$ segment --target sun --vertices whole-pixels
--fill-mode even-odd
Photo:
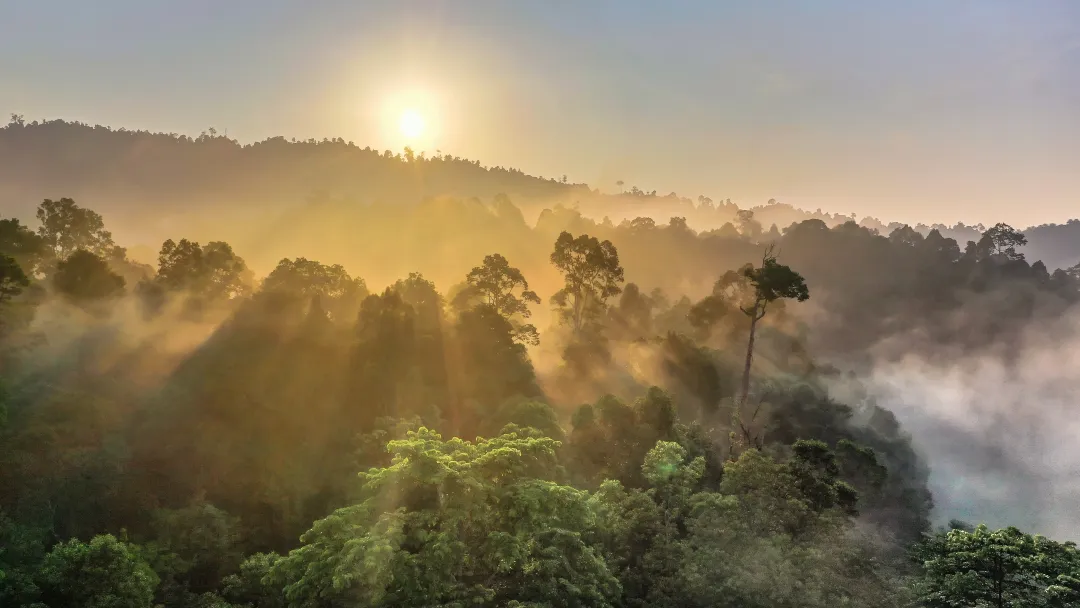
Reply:
[[[415,139],[419,137],[424,133],[426,125],[424,118],[417,112],[411,109],[407,109],[401,113],[399,120],[399,128],[402,135],[409,139]]]

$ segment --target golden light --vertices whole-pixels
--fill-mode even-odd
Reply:
[[[399,120],[399,129],[402,135],[411,140],[418,138],[424,133],[426,125],[424,118],[416,111],[411,109],[407,109],[401,113]]]

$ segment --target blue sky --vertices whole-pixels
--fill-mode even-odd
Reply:
[[[95,0],[3,0],[0,6],[0,111],[36,118],[66,118],[101,124],[196,134],[212,125],[245,142],[271,136],[340,137],[381,148],[404,146],[392,127],[394,106],[422,97],[433,133],[423,146],[548,176],[561,174],[608,189],[619,179],[646,189],[756,203],[773,197],[805,206],[911,221],[1038,223],[1080,217],[1080,2],[1070,0],[829,0],[729,2],[548,1],[475,1]]]

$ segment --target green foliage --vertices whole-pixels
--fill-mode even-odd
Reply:
[[[163,579],[163,591],[167,594],[177,595],[198,594],[213,591],[224,576],[235,569],[241,558],[239,551],[239,520],[212,505],[204,503],[178,509],[159,510],[155,515],[152,550],[155,555],[153,562],[154,569]]]
[[[347,244],[405,277],[374,296],[342,267],[305,258],[281,259],[251,299],[248,265],[224,242],[165,241],[156,277],[113,244],[98,215],[62,201],[43,208],[40,236],[13,220],[0,220],[0,257],[5,385],[12,387],[7,427],[0,429],[0,505],[12,518],[0,518],[0,605],[161,605],[167,608],[326,606],[895,606],[907,601],[906,585],[928,605],[984,605],[987,584],[1013,605],[1072,606],[1080,593],[1073,548],[1043,540],[927,541],[939,551],[910,568],[891,561],[928,527],[930,500],[924,467],[894,415],[868,401],[853,408],[833,400],[825,387],[837,380],[809,354],[810,333],[817,352],[850,352],[904,327],[964,317],[961,300],[994,304],[983,317],[1023,318],[997,301],[1037,301],[1052,311],[1080,294],[1075,274],[1022,260],[1023,234],[997,225],[965,254],[938,230],[894,228],[887,238],[853,225],[810,221],[768,234],[799,262],[799,274],[767,255],[760,267],[726,271],[698,305],[679,293],[752,254],[768,209],[736,214],[733,204],[699,206],[740,224],[696,235],[680,214],[663,226],[649,218],[597,223],[566,207],[546,211],[533,230],[505,196],[493,202],[428,201],[418,207],[364,206],[376,226],[414,226],[389,257],[382,239],[365,239],[358,222],[348,222]],[[537,343],[529,306],[539,300],[520,270],[495,253],[469,272],[449,318],[435,283],[407,267],[418,244],[441,253],[438,281],[451,280],[492,248],[488,236],[533,276],[556,234],[552,263],[563,279],[553,301],[573,334],[560,363],[534,368],[525,345]],[[116,314],[73,337],[51,329],[50,342],[36,342],[27,322],[51,285],[70,299]],[[758,361],[753,420],[725,416],[737,392],[742,342],[755,336]],[[805,325],[782,301],[808,298],[807,282],[827,291],[845,329]],[[163,322],[111,328],[125,310],[106,297],[117,278],[130,284]],[[188,312],[213,303],[224,320],[204,342],[164,303],[185,298]],[[954,333],[991,340],[1010,324],[975,332],[968,322]],[[140,546],[93,534],[131,529]],[[744,422],[749,450],[729,442]],[[408,165],[419,174],[435,163],[418,155]],[[342,200],[330,216],[357,218]],[[624,261],[639,281],[622,288]],[[459,227],[469,243],[443,240]],[[1007,554],[999,577],[995,550]],[[883,314],[897,327],[876,324]]]
[[[246,558],[241,564],[238,573],[226,576],[222,582],[222,596],[233,605],[248,608],[284,608],[286,604],[281,587],[273,578],[272,573],[282,558],[278,554],[258,553]]]
[[[158,577],[140,555],[137,548],[110,535],[98,535],[87,544],[76,539],[56,545],[44,558],[37,576],[43,604],[50,606],[62,606],[74,608],[150,608]]]
[[[1011,527],[994,531],[983,524],[971,530],[956,529],[937,533],[915,548],[914,556],[925,572],[916,583],[916,592],[921,605],[931,608],[958,606],[1030,607],[1075,605],[1077,578],[1080,574],[1080,555],[1073,543],[1059,543],[1042,537],[1025,534]]]
[[[37,570],[46,552],[46,535],[43,530],[17,523],[0,510],[0,606],[21,606],[30,605],[37,599],[40,592],[36,579]]]
[[[558,422],[555,410],[548,404],[540,401],[522,398],[514,398],[506,401],[493,412],[482,419],[481,432],[486,436],[497,436],[508,425],[513,425],[517,427],[534,429],[540,432],[543,436],[552,438],[561,443],[564,438],[564,432]]]
[[[489,605],[612,606],[619,588],[600,555],[582,539],[595,524],[585,493],[553,481],[558,472],[555,440],[517,431],[473,443],[454,438],[445,442],[436,432],[422,429],[388,445],[393,455],[392,465],[363,473],[365,500],[318,521],[302,538],[303,545],[274,566],[274,576],[282,576],[289,605],[302,606],[360,601],[371,606],[444,606]]]
[[[605,396],[594,405],[584,405],[574,414],[568,448],[577,473],[586,484],[598,484],[605,479],[615,479],[630,487],[641,487],[644,482],[640,465],[646,453],[659,441],[674,441],[677,437],[676,414],[669,396],[657,387],[653,387],[630,407],[613,396]]]

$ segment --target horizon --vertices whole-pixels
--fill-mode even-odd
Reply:
[[[406,144],[400,149],[384,149],[336,136],[315,138],[279,135],[269,135],[260,139],[244,141],[229,135],[227,129],[218,129],[212,126],[195,133],[169,132],[147,128],[129,128],[125,126],[98,124],[71,118],[28,118],[22,113],[12,113],[12,117],[24,120],[27,126],[56,122],[106,129],[116,132],[123,131],[167,136],[194,140],[213,131],[213,136],[224,138],[237,144],[242,148],[280,138],[293,143],[302,144],[314,139],[318,142],[340,139],[360,150],[368,150],[380,153],[388,150],[399,155],[412,147]],[[820,200],[804,199],[802,203],[770,197],[767,201],[742,201],[718,194],[714,197],[709,193],[702,193],[717,201],[727,199],[744,209],[763,208],[771,200],[809,214],[820,212],[829,215],[852,215],[843,212],[841,208]],[[906,220],[891,216],[884,217],[858,213],[855,222],[861,223],[871,220],[888,226],[896,224],[931,227],[943,226],[950,229],[988,227],[997,223],[974,222],[961,218],[948,222],[944,221]],[[483,159],[460,156],[446,150],[430,150],[412,149],[417,155],[426,154],[430,158],[436,152],[455,157],[462,161],[479,162],[481,167],[488,170],[498,168],[521,171],[527,177],[540,180],[555,180],[553,176],[543,176],[524,168],[510,165],[486,164]],[[568,181],[567,186],[584,186],[604,196],[628,195],[628,189],[620,192],[591,183]],[[1022,224],[1014,227],[1026,230],[1044,226],[1058,226],[1080,221],[1080,213],[1059,220],[1035,224]],[[671,192],[684,199],[695,200],[695,195],[673,190],[656,189],[658,198],[666,197],[660,192]],[[624,184],[627,189],[638,184]]]
[[[211,126],[243,142],[274,137],[340,137],[379,149],[442,150],[497,166],[519,167],[532,175],[559,176],[606,191],[620,180],[644,189],[732,199],[752,206],[774,198],[794,206],[909,223],[1041,225],[1073,219],[1080,183],[1073,168],[1080,157],[1080,123],[1074,110],[1080,100],[1080,6],[1061,0],[948,4],[923,1],[887,6],[828,0],[812,12],[787,6],[718,6],[690,1],[661,10],[640,2],[554,9],[545,3],[467,3],[405,2],[389,6],[357,6],[331,1],[316,11],[283,2],[237,2],[210,12],[191,5],[149,6],[127,0],[105,0],[91,9],[69,0],[15,4],[0,28],[0,73],[10,88],[0,111],[165,132],[194,133]],[[409,111],[417,119],[411,143],[396,127]],[[43,26],[59,41],[44,49],[32,34]]]

